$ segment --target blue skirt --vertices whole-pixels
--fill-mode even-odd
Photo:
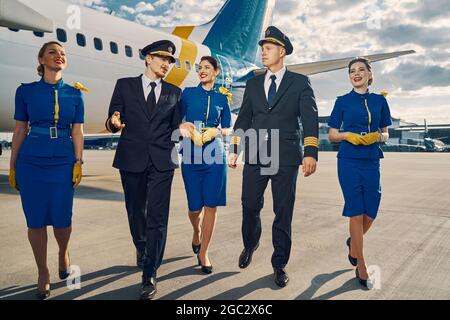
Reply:
[[[182,163],[181,166],[183,179],[185,186],[187,196],[189,211],[199,211],[205,206],[209,207],[226,206],[226,188],[227,168],[226,164],[188,164]]]
[[[376,218],[378,211],[381,199],[380,170],[380,163],[379,159],[360,159],[338,158],[338,175],[345,202],[343,212],[343,216],[351,217],[365,214],[374,219]]]
[[[73,157],[55,157],[51,158],[41,157],[19,156],[16,165],[16,180],[19,188],[22,204],[26,219],[28,228],[33,229],[48,226],[52,226],[55,228],[66,228],[72,226],[72,213],[74,190],[72,182],[73,162]]]

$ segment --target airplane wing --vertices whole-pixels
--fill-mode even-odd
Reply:
[[[306,75],[311,75],[326,72],[347,68],[348,64],[354,57],[349,57],[347,58],[321,61],[317,62],[306,63],[291,65],[287,66],[288,70]],[[368,59],[372,62],[380,61],[414,53],[414,50],[408,50],[406,51],[401,51],[388,53],[376,54],[372,55],[360,56]],[[254,76],[265,72],[265,69],[259,69],[254,71]]]
[[[0,26],[6,27],[14,29],[19,29],[35,31],[42,32],[53,32],[54,25],[52,20],[42,15],[26,5],[19,1],[15,0],[0,0]]]

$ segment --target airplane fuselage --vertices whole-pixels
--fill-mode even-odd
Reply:
[[[69,84],[79,81],[91,90],[85,94],[85,133],[105,133],[104,123],[116,80],[120,78],[137,76],[145,71],[145,64],[139,50],[149,43],[163,39],[169,39],[176,45],[177,51],[174,55],[178,57],[177,63],[173,64],[167,75],[166,80],[180,87],[196,86],[199,82],[196,71],[196,66],[203,55],[213,55],[217,57],[222,67],[222,72],[216,84],[230,88],[234,80],[244,76],[251,70],[257,68],[254,64],[223,55],[199,43],[183,39],[175,35],[82,7],[80,9],[80,29],[68,28],[70,14],[66,12],[69,4],[57,1],[49,5],[42,5],[41,1],[22,0],[24,4],[33,7],[42,14],[54,20],[54,33],[38,33],[24,30],[16,31],[0,26],[0,132],[8,132],[14,130],[14,100],[15,92],[20,83],[27,83],[39,80],[37,73],[37,54],[43,43],[54,40],[62,43],[66,49],[68,65],[63,74],[64,81]],[[242,92],[233,90],[235,106],[239,103]]]

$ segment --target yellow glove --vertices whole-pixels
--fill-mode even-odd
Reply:
[[[371,132],[373,133],[369,133],[363,136],[361,136],[362,144],[365,145],[370,145],[379,141],[380,136],[379,132]]]
[[[202,134],[196,130],[194,129],[192,134],[191,139],[196,146],[202,146],[203,144],[202,138]]]
[[[73,185],[74,187],[78,186],[81,181],[82,177],[82,167],[81,163],[77,162],[74,164],[73,171],[73,175],[72,179]]]
[[[214,139],[219,135],[219,130],[216,128],[206,128],[202,134],[202,142],[205,143],[206,143],[213,140]]]
[[[19,191],[19,189],[16,180],[16,170],[12,168],[11,167],[9,174],[9,183],[11,187],[12,188],[18,191]]]
[[[358,145],[363,144],[362,136],[361,135],[350,132],[347,132],[347,137],[343,139],[353,144],[354,145]]]

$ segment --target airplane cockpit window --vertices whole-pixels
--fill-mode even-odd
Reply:
[[[35,32],[37,31],[33,32],[33,34],[37,37],[44,37],[44,33],[42,32]]]
[[[139,56],[141,60],[145,60],[145,58],[142,54],[141,50],[139,50]]]
[[[82,47],[85,47],[86,45],[86,38],[83,34],[77,33],[76,37],[77,41],[77,44]]]
[[[61,29],[58,28],[56,31],[57,35],[57,39],[61,42],[67,42],[67,35],[65,30]]]
[[[186,70],[190,71],[191,69],[191,65],[189,61],[186,61],[185,64]]]
[[[181,63],[179,59],[177,58],[176,57],[175,62],[176,68],[180,69],[181,67]]]
[[[10,31],[16,32],[20,31],[18,30],[20,29],[8,28]]]
[[[118,47],[117,43],[113,42],[110,42],[110,48],[112,53],[114,54],[118,54]]]
[[[132,49],[131,47],[126,45],[125,48],[125,52],[126,56],[131,58],[133,55]]]
[[[103,49],[103,45],[102,40],[98,38],[94,38],[94,45],[95,49],[100,50],[98,51],[102,51]]]

